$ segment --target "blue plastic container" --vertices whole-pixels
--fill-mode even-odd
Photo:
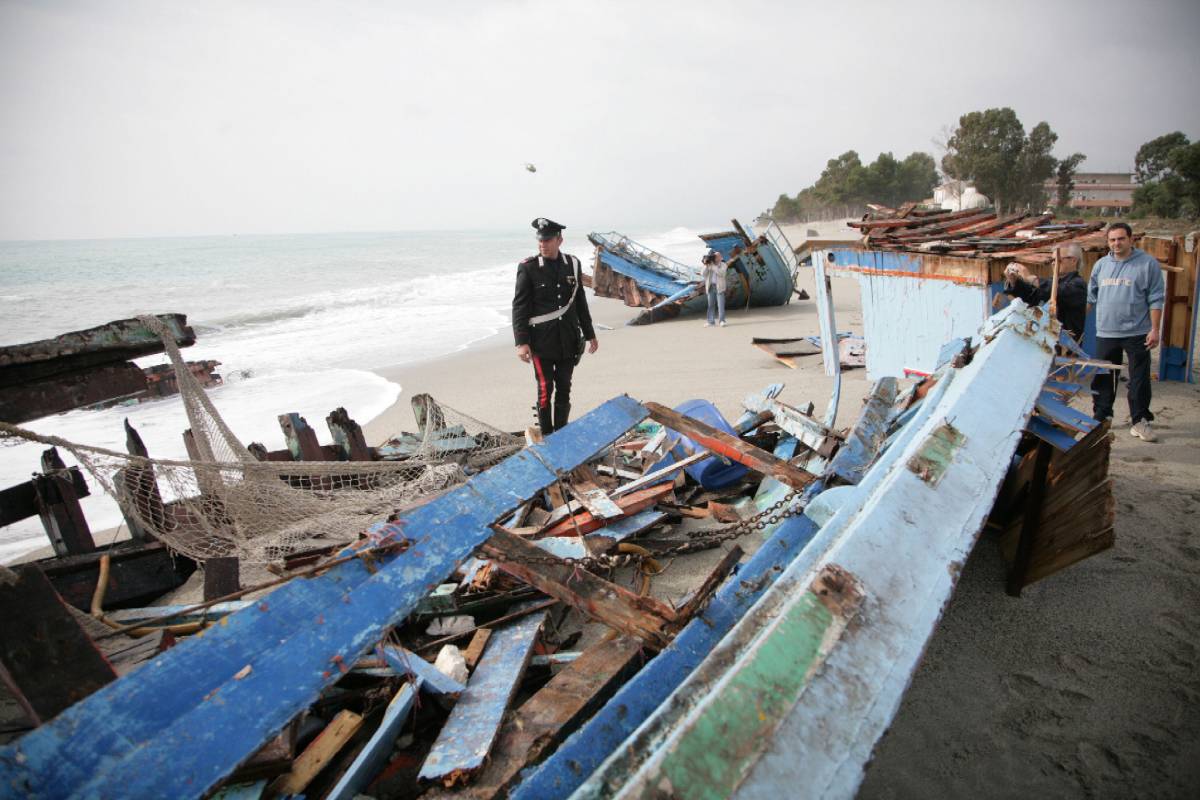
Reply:
[[[724,463],[720,458],[708,457],[685,467],[685,472],[707,490],[717,490],[737,483],[749,471],[746,467],[736,462]],[[685,401],[673,410],[734,436],[738,435],[711,402],[701,399]],[[669,451],[674,461],[681,460],[702,449],[688,437],[679,436],[679,442]],[[662,465],[673,463],[663,459]]]

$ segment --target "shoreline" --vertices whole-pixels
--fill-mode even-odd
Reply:
[[[781,399],[793,405],[812,403],[823,412],[834,380],[825,375],[819,354],[799,361],[797,369],[789,369],[751,345],[751,337],[796,337],[820,334],[814,300],[798,300],[780,307],[727,309],[727,328],[705,328],[703,315],[689,316],[645,326],[625,325],[638,311],[612,299],[589,294],[588,301],[600,346],[596,354],[586,354],[573,376],[572,420],[614,396],[623,393],[672,406],[697,397],[712,401],[730,421],[742,413],[741,399],[774,383],[787,384]],[[369,445],[416,426],[409,403],[414,394],[427,393],[448,407],[502,430],[516,432],[534,423],[535,390],[531,367],[516,359],[507,329],[456,352],[431,359],[371,371],[402,387],[395,404],[362,426]],[[862,334],[862,320],[857,285],[853,279],[832,279],[838,330]],[[838,426],[851,424],[869,387],[864,369],[844,372]],[[797,286],[814,295],[811,270],[802,272]]]

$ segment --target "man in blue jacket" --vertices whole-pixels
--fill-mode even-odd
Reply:
[[[1132,246],[1132,230],[1126,223],[1118,222],[1108,226],[1107,237],[1110,253],[1095,263],[1088,283],[1088,307],[1096,309],[1096,354],[1098,359],[1120,364],[1123,353],[1128,355],[1128,399],[1133,436],[1149,442],[1157,441],[1152,428],[1150,366],[1150,350],[1158,345],[1165,291],[1161,267],[1155,259],[1143,251]],[[1112,418],[1118,372],[1114,370],[1096,375],[1092,385],[1094,416],[1098,419]]]

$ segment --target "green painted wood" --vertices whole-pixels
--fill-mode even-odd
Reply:
[[[778,625],[741,663],[712,702],[706,706],[665,754],[653,775],[640,783],[641,797],[659,797],[664,790],[671,796],[720,799],[730,797],[765,747],[765,743],[794,704],[844,628],[845,618],[832,612],[813,591],[808,591],[784,616]]]

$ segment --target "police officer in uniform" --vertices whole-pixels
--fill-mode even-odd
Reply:
[[[538,241],[538,255],[527,258],[518,265],[512,312],[512,324],[518,359],[533,365],[537,389],[537,414],[541,432],[548,434],[567,425],[570,409],[570,393],[573,369],[582,356],[585,339],[589,353],[595,353],[598,346],[583,288],[580,284],[581,275],[579,258],[560,252],[563,226],[544,217],[532,222]]]

